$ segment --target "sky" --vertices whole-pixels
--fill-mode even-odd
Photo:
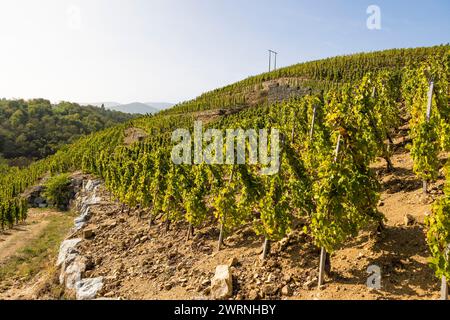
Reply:
[[[135,102],[179,102],[194,98],[202,93],[266,71],[268,67],[268,48],[278,52],[278,66],[286,66],[301,62],[339,55],[392,48],[426,46],[450,43],[450,0],[411,1],[397,0],[205,0],[0,0],[0,98],[44,98],[54,101],[92,102],[115,101],[122,103]],[[367,12],[370,5],[376,5],[380,10],[374,21],[373,11]],[[378,22],[380,28],[374,29],[367,26],[367,20]]]

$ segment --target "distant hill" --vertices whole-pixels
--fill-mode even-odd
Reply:
[[[160,111],[160,109],[150,106],[146,104],[137,102],[132,102],[134,103],[125,104],[117,106],[111,107],[107,107],[108,109],[121,112],[135,114],[149,114],[156,113]]]
[[[115,102],[97,102],[95,103],[84,103],[81,105],[90,105],[98,107],[101,107],[103,104],[105,108],[110,109],[121,105],[121,103]]]
[[[164,110],[170,108],[175,105],[173,103],[161,102],[145,102],[146,105],[153,107],[160,110]]]
[[[163,102],[149,102],[143,103],[139,102],[135,102],[127,104],[123,104],[116,102],[98,102],[96,103],[89,103],[85,105],[90,105],[100,107],[103,105],[107,109],[126,113],[135,114],[150,114],[159,112],[159,111],[167,109],[173,106],[175,104]]]

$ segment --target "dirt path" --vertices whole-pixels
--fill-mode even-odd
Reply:
[[[43,210],[39,209],[30,209],[29,216],[26,223],[20,225],[0,235],[0,299],[35,299],[42,298],[47,299],[56,298],[61,294],[56,291],[52,291],[56,270],[54,263],[59,246],[62,240],[70,228],[73,224],[73,216],[69,213],[63,213],[48,209]]]
[[[57,212],[49,210],[44,211],[42,210],[31,209],[29,212],[29,216],[26,222],[15,227],[0,234],[0,263],[2,263],[39,236],[49,223],[48,217],[57,215]]]

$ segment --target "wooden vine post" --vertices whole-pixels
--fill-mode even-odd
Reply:
[[[191,236],[195,235],[194,234],[194,229],[192,223],[189,223],[188,227],[187,236],[187,240],[190,240]]]
[[[426,117],[426,121],[427,123],[430,122],[432,109],[432,103],[434,87],[434,81],[431,81],[429,86],[428,97],[427,108]],[[428,181],[424,179],[423,182],[423,193],[426,194],[428,193]]]
[[[263,249],[261,257],[261,259],[263,262],[270,253],[271,247],[271,243],[270,239],[266,236],[264,240]],[[281,144],[282,148],[284,147],[285,139],[284,140],[284,135],[281,135]],[[281,172],[282,154],[282,150],[281,153],[279,160],[280,171],[279,173]]]
[[[319,270],[318,286],[319,290],[320,288],[323,284],[324,283],[325,269],[327,263],[327,259],[329,259],[329,255],[327,254],[326,250],[323,246],[321,249],[320,257]],[[340,146],[341,135],[339,135],[335,151],[335,155],[334,160],[335,164],[337,162]]]
[[[441,300],[448,300],[448,285],[447,280],[445,276],[442,276],[441,289]]]
[[[224,235],[224,231],[225,217],[223,217],[220,226],[220,231],[219,238],[218,242],[217,251],[220,251],[223,244]],[[235,168],[235,166],[233,165],[231,174],[229,179],[229,183],[231,183],[233,179]]]
[[[312,142],[314,131],[314,127],[315,121],[317,110],[317,105],[315,104],[314,103],[313,112],[311,125],[310,132],[310,139]]]
[[[262,254],[261,259],[262,260],[264,261],[269,254],[270,252],[270,240],[266,237],[265,237],[263,246],[263,250]]]
[[[441,300],[448,300],[448,283],[446,277],[447,276],[442,276],[441,283]],[[449,257],[450,249],[450,245],[449,244],[446,250],[446,258],[448,261]]]
[[[320,255],[319,274],[319,279],[318,283],[319,289],[322,284],[323,284],[324,278],[324,274],[327,257],[327,253],[325,249],[322,246]],[[315,120],[317,111],[317,105],[314,105],[313,110],[312,120],[311,121],[310,134],[309,134],[311,143],[313,141],[314,131]],[[337,159],[337,155],[340,142],[340,136],[339,134],[336,150],[335,162]]]

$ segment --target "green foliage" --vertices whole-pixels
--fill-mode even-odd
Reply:
[[[113,111],[109,111],[91,106],[82,106],[73,103],[63,102],[53,106],[49,101],[43,99],[27,100],[9,100],[1,99],[0,104],[0,153],[7,159],[22,157],[31,158],[43,158],[54,153],[64,145],[75,141],[82,136],[117,124],[131,119],[135,116]]]
[[[412,157],[414,161],[414,171],[418,177],[425,181],[435,180],[438,175],[439,165],[438,156],[440,151],[448,148],[448,140],[450,113],[450,107],[448,103],[449,92],[448,73],[448,60],[442,57],[433,56],[429,59],[417,65],[413,65],[409,67],[404,71],[402,87],[402,92],[406,106],[411,116],[410,125],[411,137],[413,141],[410,147]],[[427,119],[428,96],[431,80],[434,84],[433,97],[431,104],[431,114]]]
[[[280,175],[275,175],[266,177],[266,188],[264,197],[260,201],[259,207],[260,209],[260,217],[263,228],[263,232],[268,239],[273,240],[278,240],[285,236],[290,229],[291,216],[290,215],[289,201],[286,192],[283,192],[283,182]]]
[[[56,207],[62,210],[67,210],[68,206],[73,194],[72,195],[73,191],[71,185],[71,180],[68,174],[59,174],[48,179],[45,184],[45,188],[44,195],[51,204]]]
[[[427,241],[432,257],[430,262],[435,271],[437,277],[446,276],[448,280],[450,277],[450,179],[447,179],[444,197],[435,202],[433,206],[432,214],[426,218],[425,222],[428,228],[427,237]],[[450,164],[447,169],[447,173],[449,174]]]
[[[207,192],[207,182],[208,178],[205,165],[197,165],[190,169],[193,176],[190,180],[188,176],[183,176],[181,182],[178,186],[181,187],[178,191],[184,200],[180,199],[180,202],[184,202],[184,206],[186,211],[185,215],[186,221],[195,226],[196,226],[205,221],[207,214],[207,209],[204,196]],[[182,170],[186,173],[189,168],[182,167]],[[174,177],[174,179],[179,179],[178,177]]]

